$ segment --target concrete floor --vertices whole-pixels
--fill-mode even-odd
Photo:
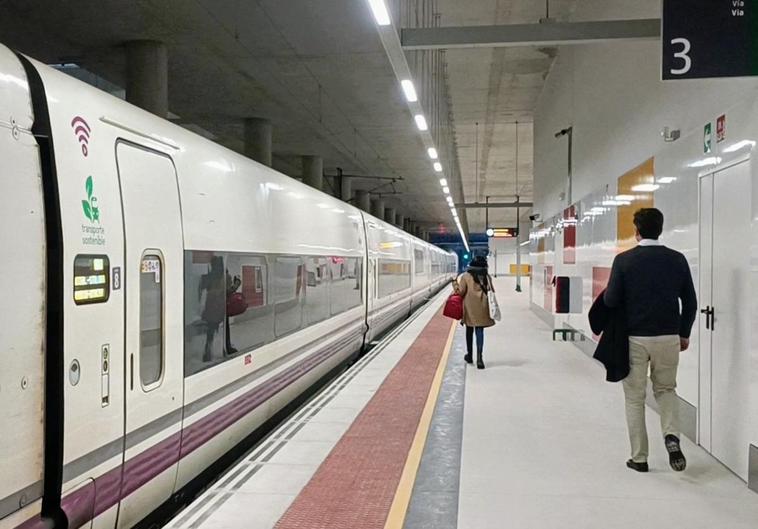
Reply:
[[[743,529],[758,527],[758,495],[750,491],[743,482],[702,449],[685,440],[683,446],[689,467],[683,474],[671,471],[660,435],[658,415],[648,409],[647,416],[651,447],[649,474],[639,474],[624,467],[629,452],[621,385],[604,382],[604,368],[570,344],[551,341],[550,329],[528,309],[528,292],[516,295],[512,278],[495,279],[504,320],[485,334],[485,371],[468,368],[466,381],[458,521],[458,529],[500,529],[507,526],[522,529],[587,529],[666,528],[670,527]]]

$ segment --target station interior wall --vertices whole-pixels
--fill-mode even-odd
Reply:
[[[736,379],[732,390],[728,386],[725,395],[742,391],[743,406],[708,397],[706,380],[712,376],[706,356],[711,353],[700,316],[695,324],[689,351],[681,355],[677,390],[685,408],[693,409],[691,430],[699,442],[747,481],[747,445],[718,448],[702,424],[710,406],[739,408],[716,411],[743,430],[752,445],[750,468],[754,473],[758,457],[758,359],[758,321],[758,303],[740,292],[756,292],[758,276],[749,259],[758,250],[758,165],[749,161],[751,147],[729,151],[742,142],[758,142],[758,79],[722,79],[661,82],[659,41],[645,41],[566,46],[561,48],[538,102],[534,125],[535,210],[544,221],[532,230],[530,250],[532,267],[530,294],[533,309],[556,328],[567,326],[581,330],[589,339],[595,339],[586,318],[593,299],[604,289],[615,254],[634,245],[631,215],[637,207],[656,206],[665,213],[663,243],[684,253],[690,265],[699,299],[703,301],[705,278],[701,276],[703,226],[700,219],[701,180],[707,173],[747,159],[743,194],[748,197],[742,224],[749,226],[744,237],[733,237],[733,261],[725,269],[708,272],[731,278],[732,312],[748,314],[728,339],[733,350],[726,351],[716,342],[712,349],[714,369],[738,356],[744,357],[723,371]],[[638,2],[579,0],[573,20],[590,20],[660,17],[660,0],[642,0]],[[552,277],[562,275],[578,278],[583,297],[580,310],[572,314],[555,314]],[[567,139],[554,137],[557,130],[573,126],[573,190],[571,203],[561,195],[567,191]],[[719,143],[713,130],[713,152],[704,152],[704,125],[726,115],[726,139]],[[621,206],[608,204],[638,184],[655,184],[660,187],[648,193],[635,193],[630,205]],[[680,140],[665,143],[660,132],[665,127],[682,131]],[[742,390],[737,389],[736,374],[748,367]],[[718,167],[702,165],[714,158]]]

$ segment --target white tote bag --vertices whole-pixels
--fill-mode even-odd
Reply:
[[[501,321],[501,313],[497,299],[494,291],[492,288],[492,282],[489,278],[490,288],[487,294],[489,310],[489,314],[491,318],[495,321]]]

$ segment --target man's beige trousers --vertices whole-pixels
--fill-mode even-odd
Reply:
[[[630,440],[632,460],[636,462],[646,462],[649,454],[647,432],[645,418],[645,405],[648,369],[649,368],[655,397],[659,407],[662,433],[664,437],[670,433],[679,437],[677,428],[678,420],[677,413],[678,405],[676,391],[676,380],[680,349],[680,338],[675,335],[648,337],[630,337],[630,373],[623,381],[625,395],[626,413]]]

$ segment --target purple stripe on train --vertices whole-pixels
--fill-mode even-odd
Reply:
[[[104,512],[172,466],[249,413],[358,338],[361,333],[355,333],[325,349],[314,353],[286,371],[272,378],[260,386],[242,395],[227,405],[204,417],[183,430],[172,435],[129,460],[124,465],[122,482],[122,467],[116,467],[97,478],[91,483],[65,496],[62,500],[62,507],[69,521],[69,529],[77,529]],[[37,515],[21,524],[15,529],[48,529],[48,524]]]

